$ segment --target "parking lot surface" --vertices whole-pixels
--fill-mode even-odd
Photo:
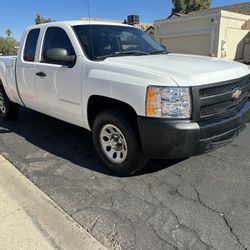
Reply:
[[[96,157],[92,145],[90,133],[83,129],[26,109],[22,109],[20,119],[15,122],[0,122],[0,153],[8,159],[26,176],[89,232],[94,237],[110,249],[143,250],[149,249],[154,250],[208,250],[212,249],[229,250],[237,250],[250,249],[250,130],[249,126],[229,145],[211,153],[179,161],[150,161],[146,168],[135,176],[127,178],[120,178],[110,175],[103,167]]]

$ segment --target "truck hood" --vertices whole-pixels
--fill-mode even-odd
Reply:
[[[250,73],[249,68],[245,65],[231,61],[228,61],[223,59],[192,55],[178,54],[174,54],[171,53],[164,55],[131,56],[115,57],[108,58],[104,61],[108,64],[111,64],[115,66],[119,66],[132,69],[140,72],[160,76],[173,81],[179,86],[195,86],[225,81],[240,78]],[[164,85],[166,84],[160,83],[158,85]]]

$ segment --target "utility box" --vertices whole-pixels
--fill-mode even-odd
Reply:
[[[127,17],[127,21],[129,25],[135,25],[140,23],[140,19],[139,15],[130,15]]]

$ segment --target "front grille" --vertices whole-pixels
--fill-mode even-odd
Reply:
[[[234,109],[235,108],[239,107],[244,105],[246,100],[246,93],[244,96],[236,100],[232,101],[233,100],[226,101],[219,103],[208,105],[201,106],[200,111],[200,113],[201,117],[205,117],[210,115],[212,114],[216,114],[226,112]]]
[[[248,83],[248,81],[238,81],[236,82],[231,84],[219,86],[213,87],[211,87],[200,89],[199,93],[201,98],[210,96],[217,95],[233,91],[238,88],[242,88],[246,86]]]
[[[222,115],[227,114],[238,111],[247,101],[249,97],[250,89],[250,76],[248,76],[232,81],[196,87],[193,88],[194,102],[193,104],[194,108],[194,119],[198,120],[202,120]]]

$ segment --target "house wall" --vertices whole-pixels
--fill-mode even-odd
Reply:
[[[154,29],[152,25],[151,27],[146,30],[145,33],[150,36],[150,37],[154,39]]]
[[[218,51],[218,47],[220,20],[220,13],[216,13],[211,15],[194,17],[190,17],[171,19],[157,21],[154,23],[155,29],[155,39],[167,47],[169,51],[179,53],[195,54],[204,55],[209,55],[210,53],[214,53],[217,55]]]
[[[217,13],[204,16],[177,18],[157,21],[154,23],[155,29],[155,39],[167,47],[172,52],[192,54],[205,55],[212,53],[219,57],[231,60],[239,60],[243,59],[244,53],[244,46],[246,37],[250,37],[250,32],[240,29],[246,20],[250,19],[250,16],[227,11],[219,10]]]
[[[250,16],[226,11],[221,11],[221,21],[220,26],[219,39],[218,43],[219,51],[218,56],[224,58],[232,60],[239,60],[243,59],[244,55],[244,49],[245,41],[246,37],[250,37],[250,35],[249,31],[243,30],[241,28],[244,23],[249,19],[250,19]]]

